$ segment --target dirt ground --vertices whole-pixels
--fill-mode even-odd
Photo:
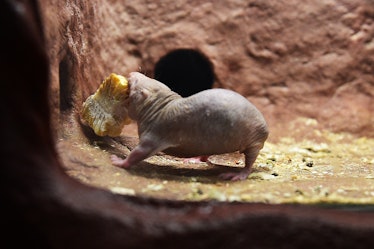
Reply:
[[[343,204],[374,204],[374,158],[373,153],[374,139],[363,137],[358,138],[348,134],[339,134],[319,129],[317,121],[313,119],[300,118],[289,124],[284,133],[288,136],[273,134],[265,145],[255,163],[253,172],[247,180],[238,182],[224,181],[217,178],[220,173],[238,169],[243,166],[243,155],[236,153],[214,156],[210,157],[211,164],[203,163],[193,164],[185,163],[183,159],[160,154],[153,156],[129,170],[122,169],[111,165],[109,158],[110,154],[126,156],[133,147],[137,144],[136,125],[132,124],[125,127],[120,137],[114,138],[92,136],[92,132],[86,127],[85,131],[91,139],[65,132],[58,140],[57,147],[62,161],[66,168],[67,174],[86,184],[106,189],[118,194],[144,196],[167,199],[196,201],[205,200],[256,202],[264,203]]]

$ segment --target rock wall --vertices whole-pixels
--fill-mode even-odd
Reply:
[[[53,113],[72,113],[110,72],[126,74],[131,71],[140,71],[152,77],[155,65],[161,57],[176,49],[185,48],[194,49],[204,54],[214,66],[215,80],[214,86],[232,89],[246,96],[258,106],[268,120],[271,130],[282,130],[289,121],[299,116],[316,118],[323,127],[336,131],[345,131],[368,136],[374,136],[374,0],[307,0],[302,2],[294,0],[208,1],[143,1],[100,0],[86,1],[82,0],[66,1],[49,0],[40,2],[51,64],[52,85],[51,90]]]

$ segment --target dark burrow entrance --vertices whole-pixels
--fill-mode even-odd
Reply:
[[[198,51],[191,49],[178,49],[170,52],[164,56],[156,63],[154,71],[154,78],[162,82],[170,87],[174,91],[185,97],[204,90],[212,88],[214,81],[214,72],[213,65],[205,55]]]

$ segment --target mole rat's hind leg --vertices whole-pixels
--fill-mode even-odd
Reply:
[[[220,178],[226,180],[230,180],[234,181],[243,180],[247,179],[248,175],[251,173],[253,164],[255,161],[262,146],[260,147],[252,147],[244,151],[245,159],[245,166],[242,170],[238,172],[234,172],[224,173],[220,175]]]
[[[154,141],[146,140],[148,141],[141,141],[130,153],[126,159],[122,159],[115,155],[111,155],[111,160],[113,165],[124,168],[128,168],[137,163],[151,156],[164,149],[159,146],[158,147]]]

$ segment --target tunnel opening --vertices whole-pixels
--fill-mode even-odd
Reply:
[[[201,91],[212,88],[215,76],[213,66],[209,59],[202,53],[193,49],[178,49],[170,52],[165,55],[156,63],[154,71],[154,78],[157,80],[162,82],[168,86],[174,91],[184,97],[189,96]]]
[[[59,100],[60,111],[64,112],[68,111],[72,109],[74,105],[74,95],[75,91],[74,82],[72,77],[73,73],[73,62],[72,57],[70,53],[67,53],[61,61],[60,60],[59,67],[59,83],[60,91],[59,96],[60,102]]]

